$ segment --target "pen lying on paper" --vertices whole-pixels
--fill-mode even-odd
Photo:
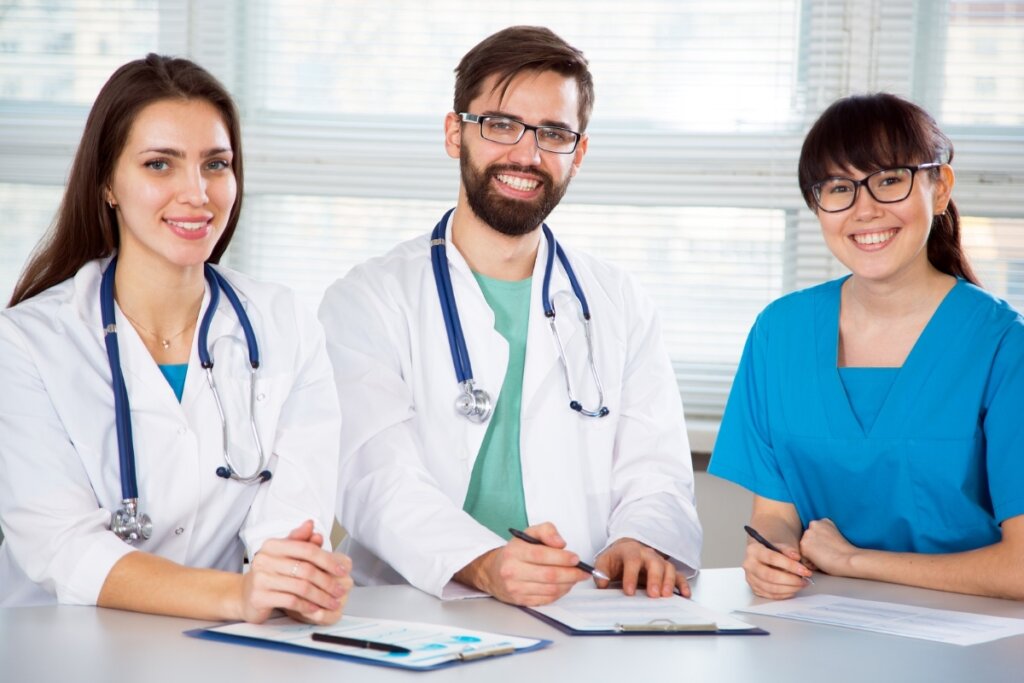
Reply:
[[[610,578],[602,572],[587,563],[581,561],[576,564],[577,568],[601,580],[610,581]],[[522,531],[512,528],[507,529],[514,537],[534,545],[545,545],[542,541],[529,535]]]
[[[401,654],[410,654],[411,650],[401,646],[385,643],[323,633],[315,632],[310,635],[313,641],[380,651]]]
[[[768,549],[779,554],[784,554],[781,550],[765,538],[757,531],[752,527],[745,525],[744,529],[749,536]],[[798,576],[814,586],[814,582],[812,578],[798,575]]]

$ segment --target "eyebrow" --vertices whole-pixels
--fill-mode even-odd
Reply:
[[[174,158],[181,159],[185,158],[185,153],[180,150],[169,148],[149,148],[139,152],[138,155],[151,154],[158,154]],[[206,158],[232,152],[230,148],[212,148],[201,153],[201,158]]]
[[[557,127],[572,131],[575,130],[565,122],[551,119],[545,119],[536,125],[541,126]],[[510,113],[499,110],[488,110],[481,115],[490,116],[501,116],[525,123],[521,118]]]

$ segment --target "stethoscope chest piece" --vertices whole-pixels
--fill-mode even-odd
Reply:
[[[472,379],[459,384],[463,391],[455,399],[455,410],[458,415],[463,416],[475,423],[484,423],[490,416],[493,409],[493,404],[490,396],[484,389],[475,389]]]
[[[111,515],[110,529],[119,537],[127,543],[132,545],[135,541],[149,539],[152,534],[152,523],[150,518],[147,514],[138,512],[138,499],[122,499],[122,507]]]

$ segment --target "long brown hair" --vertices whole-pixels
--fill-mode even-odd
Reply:
[[[237,196],[222,236],[214,248],[209,260],[217,263],[230,242],[240,214],[243,194],[243,166],[239,116],[231,96],[220,82],[204,69],[189,60],[149,54],[146,58],[129,62],[118,69],[101,89],[87,119],[59,210],[50,230],[37,247],[21,275],[8,305],[13,306],[71,277],[88,261],[110,255],[120,246],[115,210],[104,202],[105,192],[136,117],[143,108],[160,99],[206,100],[220,112],[229,135],[233,153],[232,169],[237,182]]]
[[[550,30],[544,27],[512,26],[489,36],[466,53],[455,70],[454,112],[467,112],[470,102],[481,94],[482,82],[495,73],[498,77],[495,87],[504,93],[513,78],[522,71],[554,71],[564,76],[573,78],[577,81],[579,130],[585,132],[594,103],[594,84],[586,59],[581,51],[571,46]]]
[[[918,105],[888,93],[854,95],[837,100],[822,113],[805,138],[799,159],[798,176],[801,191],[808,206],[817,212],[811,185],[824,179],[836,168],[856,168],[866,172],[909,164],[932,162],[951,163],[953,156],[953,143],[939,128],[935,120]],[[932,265],[940,271],[961,278],[976,285],[980,284],[961,245],[959,212],[951,198],[945,213],[934,216],[927,245],[927,254]],[[939,168],[929,170],[933,178],[938,178]]]

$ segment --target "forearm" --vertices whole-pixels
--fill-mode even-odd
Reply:
[[[899,553],[859,549],[849,558],[849,571],[842,574],[850,577],[904,584],[937,590],[1018,600],[1024,600],[1024,573],[1020,570],[1024,563],[1024,553],[1003,541],[990,546],[966,552],[950,554]]]
[[[184,567],[164,558],[143,552],[132,552],[119,560],[110,571],[103,585],[97,602],[98,606],[148,613],[208,620],[239,620],[243,618],[242,601],[242,575],[223,571]]]
[[[755,495],[751,517],[750,525],[764,537],[777,545],[782,544],[790,545],[795,548],[799,546],[803,530],[801,522],[793,504],[776,501]]]

